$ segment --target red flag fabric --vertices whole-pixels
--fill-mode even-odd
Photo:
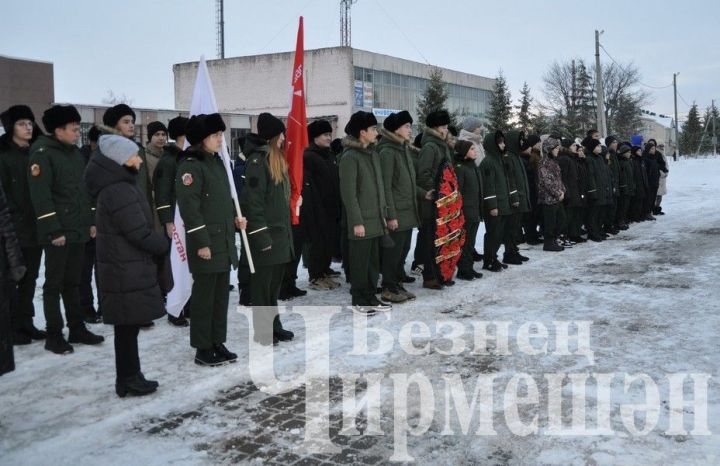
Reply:
[[[299,224],[300,199],[303,185],[303,153],[308,144],[306,106],[304,90],[304,52],[303,29],[303,19],[302,15],[299,19],[299,25],[293,71],[291,79],[292,91],[290,112],[288,116],[286,147],[286,156],[289,168],[289,174],[291,185],[291,192],[290,201],[292,225]]]

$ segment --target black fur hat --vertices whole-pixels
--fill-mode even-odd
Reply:
[[[100,129],[95,125],[93,125],[88,132],[88,140],[92,142],[96,142],[97,143],[101,134]]]
[[[188,121],[186,128],[186,135],[188,142],[192,145],[200,143],[207,137],[219,131],[226,131],[226,126],[219,113],[209,114],[210,115],[203,114],[192,116]]]
[[[426,117],[426,126],[432,128],[450,124],[450,118],[449,113],[445,110],[438,110],[428,114]]]
[[[383,122],[383,126],[387,131],[393,132],[407,123],[412,124],[413,120],[409,112],[405,110],[397,113],[393,113],[388,116]]]
[[[414,139],[413,144],[416,148],[420,149],[422,144],[422,138],[423,134],[421,131]]]
[[[31,109],[25,105],[15,105],[10,107],[4,112],[0,114],[0,121],[5,130],[5,133],[12,134],[15,123],[20,120],[25,119],[35,122],[35,118]]]
[[[119,120],[123,117],[128,115],[132,116],[134,122],[136,118],[135,112],[126,104],[119,104],[112,107],[108,108],[105,112],[103,116],[103,124],[112,128],[116,126]]]
[[[619,155],[622,155],[631,151],[632,148],[630,144],[626,142],[624,142],[619,145],[618,152]]]
[[[257,126],[257,133],[259,137],[268,141],[278,135],[284,132],[286,128],[282,121],[269,113],[265,112],[260,114],[258,117]]]
[[[332,133],[332,127],[329,121],[325,120],[318,120],[308,124],[307,129],[309,140],[312,141],[317,137],[323,134]]]
[[[147,125],[147,137],[149,142],[153,135],[160,131],[164,131],[167,135],[168,129],[162,122],[158,121],[153,121]]]
[[[593,152],[594,148],[600,145],[601,144],[599,140],[591,138],[585,138],[585,140],[583,140],[582,144],[586,149],[589,153]]]
[[[172,119],[168,122],[168,134],[171,140],[177,140],[180,136],[185,136],[186,132],[186,127],[188,122],[188,118],[181,116],[179,116]]]
[[[331,146],[330,147],[332,152],[337,155],[341,153],[343,150],[342,144],[342,140],[340,138],[336,138],[331,142]]]
[[[454,150],[455,148],[456,156],[460,159],[464,159],[469,151],[473,146],[472,142],[465,140],[458,140],[455,145]]]
[[[42,118],[43,125],[45,126],[47,132],[52,135],[55,129],[66,125],[73,122],[77,123],[81,123],[81,117],[77,109],[72,105],[55,105],[45,111]]]
[[[376,126],[378,122],[374,115],[370,112],[358,111],[352,115],[344,130],[348,134],[356,138],[359,138],[360,131],[369,129],[369,127]]]

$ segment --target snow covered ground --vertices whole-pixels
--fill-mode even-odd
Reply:
[[[409,418],[418,435],[407,434],[407,453],[419,464],[720,464],[720,388],[715,378],[720,374],[720,290],[720,159],[709,158],[670,163],[669,192],[662,204],[668,215],[637,225],[605,242],[580,245],[561,253],[544,253],[540,247],[521,246],[531,262],[435,293],[411,284],[418,300],[395,307],[392,313],[369,318],[370,333],[393,337],[385,349],[374,336],[364,354],[354,340],[360,329],[348,309],[337,310],[330,322],[329,380],[329,435],[339,451],[324,454],[309,452],[305,437],[305,385],[278,395],[259,390],[249,375],[248,321],[242,312],[230,311],[228,347],[241,355],[238,363],[218,368],[195,366],[187,329],[175,329],[162,320],[139,336],[143,373],[161,383],[158,392],[148,397],[120,399],[115,396],[112,327],[97,324],[91,328],[107,337],[105,344],[95,347],[75,345],[75,354],[60,357],[46,352],[40,343],[16,348],[17,371],[0,377],[0,465],[188,464],[246,463],[263,464],[382,464],[402,457],[402,421]],[[317,349],[323,342],[322,322],[339,306],[349,303],[348,284],[336,291],[314,292],[290,304],[313,307],[305,320],[298,312],[282,316],[286,327],[296,331],[296,341],[275,348],[275,372],[280,379],[304,373],[307,348]],[[555,385],[551,374],[612,374],[607,398],[593,378],[585,391],[588,430],[596,426],[598,404],[606,408],[608,432],[599,435],[553,434],[553,421],[569,423],[578,413],[571,401],[583,398],[567,378]],[[379,401],[376,436],[372,434],[373,415],[357,417],[360,435],[348,435],[342,420],[343,383],[352,373],[365,374],[370,381],[358,385],[359,399]],[[448,380],[461,380],[469,402],[480,376],[491,377],[492,398],[481,396],[477,406],[447,410]],[[579,353],[571,337],[570,354],[562,354],[557,344],[562,323],[588,320],[590,357]],[[624,377],[641,373],[657,384],[657,424],[649,414],[624,414],[630,403],[646,403],[646,392],[639,382],[623,387]],[[508,323],[509,351],[491,341],[485,354],[477,354],[480,322]],[[523,329],[534,322],[548,330],[547,351],[536,354],[524,344]],[[670,379],[677,373],[705,374],[714,378],[703,384],[701,374],[683,387],[687,402],[681,406],[670,394]],[[536,403],[531,388],[521,382],[520,397],[506,395],[521,376],[538,390]],[[412,376],[429,384],[404,390],[402,379]],[[629,418],[639,431],[648,417],[652,423],[647,434],[640,435],[627,426]],[[702,413],[706,412],[709,435],[692,435],[702,433]],[[536,417],[537,432],[521,432]],[[469,430],[461,427],[463,415],[471,415]],[[529,340],[533,348],[541,348],[544,338]],[[306,271],[301,269],[300,287],[307,283]],[[679,426],[671,424],[682,412],[685,416]],[[559,414],[550,406],[561,398]],[[257,369],[268,376],[268,364]],[[35,325],[45,325],[40,314]]]

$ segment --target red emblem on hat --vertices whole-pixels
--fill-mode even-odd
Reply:
[[[185,186],[189,186],[192,185],[193,181],[193,179],[192,174],[188,173],[184,173],[181,178],[183,183]]]
[[[40,166],[38,164],[34,164],[30,167],[31,175],[34,177],[40,176],[41,172]]]

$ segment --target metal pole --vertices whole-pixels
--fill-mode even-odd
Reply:
[[[600,61],[600,56],[599,52],[600,48],[599,37],[604,31],[595,30],[595,47],[596,69],[596,82],[597,104],[597,114],[598,130],[603,137],[608,136],[607,131],[607,127],[605,115],[604,94],[602,79],[602,71]]]
[[[679,135],[678,137],[679,131],[678,111],[677,102],[677,82],[676,78],[679,73],[674,73],[673,76],[674,100],[674,106],[675,128],[675,135],[676,153],[679,158],[680,154],[680,148]]]
[[[220,0],[220,26],[221,54],[221,59],[225,58],[224,35],[224,0]]]
[[[714,100],[713,98],[711,106],[712,126],[712,131],[713,155],[717,155],[717,136],[715,122],[715,114],[716,110],[715,107]]]

